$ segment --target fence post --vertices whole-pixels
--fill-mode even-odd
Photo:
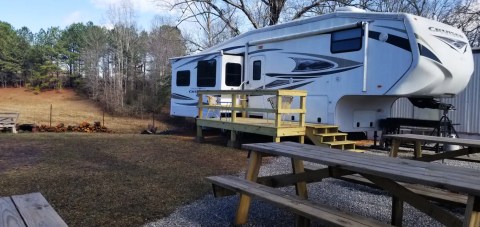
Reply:
[[[53,104],[51,104],[50,109],[50,128],[52,125],[52,112]]]

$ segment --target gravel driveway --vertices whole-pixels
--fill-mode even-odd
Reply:
[[[385,223],[389,223],[391,212],[391,197],[383,191],[335,179],[326,179],[321,182],[308,184],[308,188],[309,198],[332,207],[345,211],[354,213],[375,219]],[[210,194],[199,200],[195,201],[188,205],[179,208],[169,216],[160,220],[144,225],[149,227],[164,226],[231,226],[235,215],[236,207],[238,203],[238,196],[215,198]],[[253,199],[249,219],[247,226],[293,226],[294,222],[294,215],[285,209],[281,209],[267,203]],[[405,203],[404,210],[403,226],[444,226]],[[259,174],[263,176],[275,174],[288,173],[291,167],[289,158],[279,157],[281,158],[270,158],[267,164],[262,166]],[[480,169],[480,164],[446,160],[444,164]],[[449,210],[459,217],[463,217],[464,208],[452,208]],[[386,155],[386,151],[368,151],[368,153],[380,155]],[[294,187],[288,187],[281,189],[295,194]],[[399,153],[399,156],[410,156],[412,152],[406,153]],[[240,177],[245,173],[239,173]]]

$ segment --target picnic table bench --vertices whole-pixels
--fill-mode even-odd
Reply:
[[[384,136],[386,138],[392,139],[392,144],[389,156],[392,157],[397,157],[399,149],[401,142],[412,142],[415,144],[414,149],[414,159],[421,161],[426,161],[428,162],[437,160],[448,159],[450,158],[465,161],[470,161],[469,159],[459,158],[457,157],[476,153],[480,153],[480,140],[467,139],[455,138],[432,136],[421,135],[411,134],[389,134]],[[462,146],[465,147],[458,150],[439,153],[426,156],[422,155],[422,143],[437,143],[447,145],[445,144]]]
[[[327,206],[308,201],[306,183],[315,182],[327,177],[333,177],[337,178],[348,175],[359,174],[370,182],[390,193],[392,197],[391,225],[402,226],[403,208],[403,202],[407,203],[447,226],[463,226],[476,227],[480,226],[480,182],[478,178],[480,170],[456,167],[413,160],[399,159],[381,156],[340,151],[328,148],[289,142],[281,143],[268,143],[246,144],[242,146],[251,152],[247,171],[245,179],[223,176],[217,176],[208,178],[214,185],[214,189],[220,187],[235,190],[241,194],[234,224],[245,224],[247,220],[251,196],[255,196],[290,209],[298,215],[296,224],[308,224],[310,218],[320,220],[322,224],[337,226],[372,226],[387,225],[376,221],[338,211]],[[465,218],[461,219],[413,190],[408,189],[402,183],[422,185],[456,192],[465,194],[467,199],[466,203]],[[257,178],[263,155],[276,155],[292,158],[292,174],[277,175]],[[304,172],[303,160],[328,166],[321,169]],[[291,195],[274,188],[290,185],[295,185],[297,195]],[[281,198],[284,202],[279,202]]]
[[[67,225],[42,195],[43,194],[37,192],[28,194],[5,197],[0,197],[0,227],[63,227]]]
[[[19,113],[0,113],[0,129],[6,128],[10,128],[11,129],[13,133],[17,133],[16,127],[16,123],[19,116]]]

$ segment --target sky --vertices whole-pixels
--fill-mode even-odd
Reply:
[[[16,30],[24,26],[28,27],[32,32],[37,33],[41,28],[46,29],[53,26],[58,26],[62,29],[73,23],[80,22],[86,22],[91,21],[97,25],[108,25],[106,13],[112,4],[117,4],[122,0],[0,0],[0,21],[9,22]],[[144,30],[149,30],[150,26],[155,15],[168,15],[169,13],[165,7],[161,7],[152,0],[131,0],[134,9],[136,13],[136,21]]]

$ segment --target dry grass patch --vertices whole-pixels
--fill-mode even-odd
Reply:
[[[34,123],[39,125],[43,124],[50,125],[50,105],[52,105],[52,126],[56,126],[59,123],[63,123],[66,125],[77,125],[85,121],[91,123],[95,121],[103,121],[103,111],[90,100],[76,94],[74,90],[66,89],[59,91],[48,91],[42,92],[37,95],[22,88],[0,88],[0,112],[19,112],[20,114],[18,121],[21,124],[25,123],[28,124]],[[117,117],[105,113],[105,126],[117,133],[138,133],[147,127],[148,124],[152,124],[151,115],[140,116],[140,118]],[[154,123],[161,130],[165,130],[168,126],[158,120]]]
[[[193,139],[179,138],[172,136],[100,134],[77,134],[29,133],[16,135],[0,134],[0,178],[0,196],[28,193],[38,191],[42,193],[67,223],[71,226],[137,226],[166,216],[176,208],[203,195],[209,191],[210,185],[204,181],[204,177],[212,175],[235,173],[246,165],[246,152],[215,145],[194,143]]]

